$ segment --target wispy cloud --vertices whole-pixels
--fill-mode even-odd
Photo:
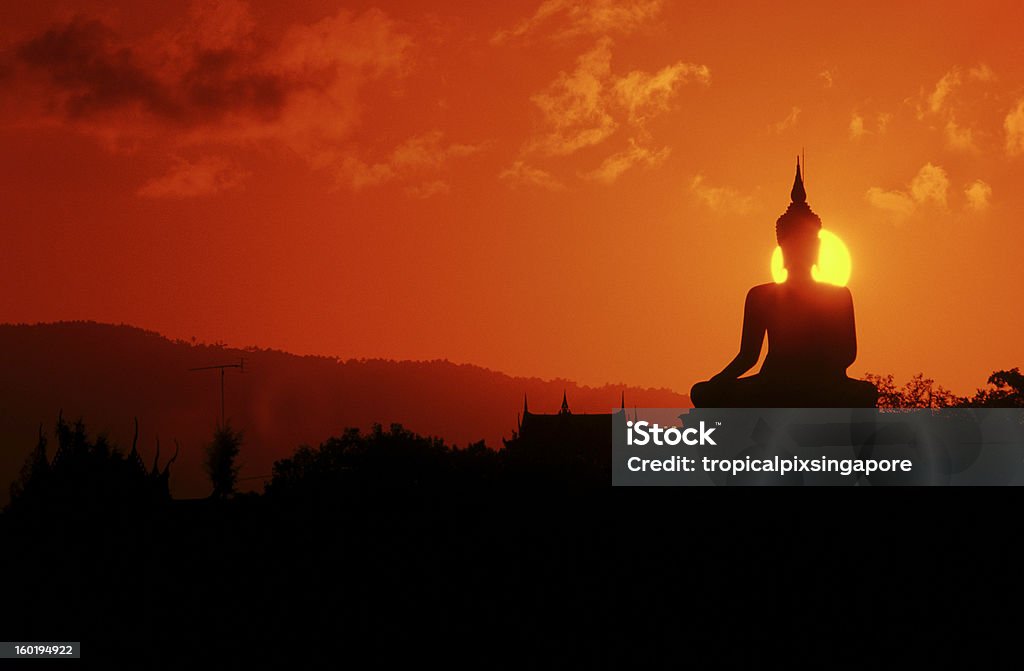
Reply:
[[[443,131],[435,130],[406,139],[379,160],[366,160],[353,154],[345,155],[337,169],[338,185],[357,191],[368,187],[379,186],[397,179],[408,179],[435,173],[451,160],[468,156],[478,152],[481,146],[446,142]],[[407,188],[407,194],[422,196],[423,184]],[[436,185],[439,180],[425,182],[434,185],[432,196],[440,192]]]
[[[665,161],[671,152],[667,146],[657,150],[653,150],[647,147],[639,145],[633,142],[629,148],[621,152],[616,153],[606,158],[598,168],[584,175],[589,178],[605,184],[610,184],[614,182],[625,172],[635,166],[657,167]]]
[[[698,174],[690,181],[690,191],[697,200],[715,212],[744,215],[750,212],[754,204],[753,198],[731,187],[709,185],[702,174]]]
[[[944,208],[947,204],[947,195],[950,182],[947,174],[944,169],[929,162],[923,166],[915,177],[910,182],[910,193],[916,202],[922,204],[932,204]]]
[[[928,205],[941,209],[947,208],[947,198],[950,182],[947,172],[941,167],[928,162],[922,167],[910,182],[906,190],[886,190],[879,187],[871,187],[866,194],[867,201],[874,207],[890,214],[897,220],[903,220],[915,213],[919,207]]]
[[[412,197],[423,199],[430,198],[435,196],[448,194],[451,190],[450,184],[443,180],[433,180],[409,186],[405,190],[406,194]]]
[[[849,134],[852,139],[859,139],[869,132],[865,128],[864,118],[856,112],[852,114],[849,126]]]
[[[231,161],[221,156],[208,156],[191,161],[183,159],[177,159],[168,172],[145,183],[138,191],[138,195],[149,198],[167,198],[180,199],[211,195],[240,186],[247,175]]]
[[[967,185],[964,192],[967,200],[967,208],[976,211],[981,211],[985,210],[989,207],[992,194],[992,189],[990,185],[980,179],[972,182]]]
[[[531,149],[551,155],[565,155],[573,153],[582,148],[598,144],[606,139],[615,131],[617,124],[610,110],[610,98],[607,87],[611,74],[611,40],[602,38],[594,48],[578,57],[574,71],[560,73],[547,89],[533,96],[532,100],[542,113],[548,131],[532,141]]]
[[[611,64],[611,39],[601,38],[595,47],[578,57],[576,67],[570,72],[563,72],[543,91],[534,95],[532,100],[542,113],[547,130],[532,141],[530,149],[551,155],[568,155],[586,147],[599,144],[612,135],[623,122],[636,129],[642,128],[648,119],[669,110],[671,102],[679,87],[691,81],[706,85],[710,84],[710,73],[706,65],[678,62],[653,73],[633,71],[623,76],[613,75]]]
[[[873,123],[859,112],[854,111],[851,116],[848,128],[849,137],[854,140],[859,140],[868,135],[880,135],[885,133],[892,118],[892,115],[888,113],[879,113],[873,118]]]
[[[669,153],[667,147],[656,146],[646,126],[651,119],[670,110],[679,88],[688,83],[710,84],[711,76],[708,66],[680,61],[653,72],[635,70],[621,76],[614,73],[612,67],[612,41],[605,36],[592,48],[579,56],[572,71],[562,72],[542,91],[530,98],[542,114],[543,128],[526,144],[525,153],[546,156],[568,156],[586,148],[603,144],[622,129],[627,147],[609,154],[598,167],[584,175],[609,185],[632,166],[658,166]]]
[[[986,64],[982,63],[969,69],[968,74],[969,78],[977,81],[988,82],[995,81],[997,78],[994,71]]]
[[[949,118],[944,129],[944,134],[947,147],[953,150],[973,153],[979,151],[975,142],[973,129],[960,126],[955,119]]]
[[[866,194],[867,201],[874,207],[894,215],[898,220],[908,217],[916,210],[916,204],[912,197],[904,191],[896,190],[889,191],[878,187],[870,187]]]
[[[603,184],[611,184],[627,171],[638,166],[654,167],[661,164],[671,150],[657,142],[648,129],[648,122],[671,109],[681,87],[688,83],[710,84],[712,74],[706,65],[679,60],[652,71],[634,70],[624,74],[615,73],[612,66],[613,36],[631,35],[659,16],[665,0],[543,0],[532,14],[511,26],[497,31],[491,38],[492,45],[503,45],[514,41],[523,45],[536,36],[557,40],[579,38],[593,45],[578,55],[572,68],[559,72],[547,86],[529,98],[541,114],[542,124],[525,143],[519,160],[503,172],[500,178],[511,183],[529,183],[546,188],[564,183],[549,168],[535,165],[553,157],[565,157],[599,146],[607,147],[605,156],[595,168],[575,172],[578,176]]]
[[[605,35],[630,33],[659,14],[664,4],[664,0],[544,0],[530,17],[524,19],[510,28],[500,30],[492,36],[491,43],[497,45],[505,43],[512,39],[528,37],[543,31],[552,38],[563,39],[584,35]]]
[[[835,68],[827,68],[818,73],[821,80],[824,88],[829,89],[833,88],[837,71]]]
[[[1005,117],[1003,125],[1005,133],[1005,148],[1008,155],[1015,156],[1024,153],[1024,99],[1020,99]]]
[[[542,169],[530,165],[519,159],[499,173],[499,179],[514,187],[524,185],[552,191],[562,190],[566,187],[550,173]]]
[[[793,106],[787,116],[783,119],[773,124],[771,128],[776,134],[780,134],[796,125],[798,121],[801,111],[800,107]]]
[[[668,110],[672,99],[680,85],[693,82],[709,86],[711,79],[710,71],[707,66],[690,63],[678,62],[663,68],[654,74],[641,71],[634,71],[614,81],[613,88],[620,103],[626,109],[630,123],[641,125],[649,118]]]
[[[978,92],[991,86],[997,79],[995,72],[985,63],[968,68],[956,66],[947,71],[929,91],[923,89],[917,103],[917,119],[927,123],[932,129],[941,130],[946,148],[952,151],[974,153],[979,152],[979,141],[986,137],[986,133],[978,130],[977,103],[986,97]]]
[[[959,68],[953,68],[942,76],[931,91],[925,98],[925,107],[919,111],[919,116],[923,116],[926,111],[935,114],[940,112],[946,107],[951,96],[955,89],[959,87],[961,83],[961,72]]]

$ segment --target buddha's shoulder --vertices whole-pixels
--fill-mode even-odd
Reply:
[[[748,291],[747,299],[751,301],[762,301],[788,293],[786,285],[772,282],[754,286]],[[816,283],[811,286],[812,293],[826,299],[837,300],[849,300],[853,296],[847,287],[823,283]]]
[[[756,285],[749,290],[747,295],[748,299],[758,299],[774,295],[778,292],[780,285],[775,283],[766,283],[764,284]]]
[[[824,294],[832,297],[845,299],[853,297],[851,291],[845,286],[841,286],[825,283],[821,283],[817,285],[819,291]]]

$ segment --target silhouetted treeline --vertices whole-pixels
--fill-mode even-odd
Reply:
[[[272,501],[324,501],[359,492],[382,489],[431,490],[479,488],[503,484],[526,487],[542,484],[566,486],[607,486],[610,482],[610,442],[600,445],[595,437],[576,445],[537,444],[493,451],[480,441],[461,448],[447,444],[442,438],[421,436],[395,423],[387,431],[378,423],[367,433],[353,427],[315,447],[301,445],[291,456],[274,462],[271,478],[264,491]],[[80,513],[92,510],[143,511],[154,504],[170,500],[170,467],[177,455],[160,466],[159,447],[151,469],[144,465],[137,448],[138,427],[127,455],[101,435],[91,440],[82,421],[70,424],[61,416],[54,427],[57,446],[51,459],[48,453],[49,442],[41,427],[38,438],[11,490],[11,512],[44,515],[62,508]],[[1024,407],[1024,374],[1015,368],[995,372],[988,378],[989,386],[970,397],[959,397],[919,373],[903,386],[897,386],[892,376],[866,375],[878,388],[880,408],[967,407]],[[218,427],[206,448],[206,466],[212,498],[225,499],[234,496],[244,435],[227,424]]]
[[[865,375],[865,379],[875,384],[879,392],[878,407],[883,408],[1017,408],[1024,407],[1024,377],[1019,368],[992,372],[987,381],[991,388],[980,388],[971,396],[958,396],[938,384],[932,379],[918,373],[902,386],[897,385],[892,374],[884,376],[871,374]]]
[[[265,491],[271,497],[323,498],[336,492],[354,489],[441,487],[457,484],[486,483],[499,477],[502,464],[501,455],[490,449],[481,441],[462,449],[448,445],[440,438],[420,436],[394,423],[387,432],[378,424],[365,434],[357,429],[348,429],[340,437],[332,437],[318,447],[302,446],[293,455],[274,464],[272,479]]]
[[[534,450],[490,449],[482,440],[463,448],[446,444],[441,438],[420,436],[396,423],[387,430],[377,424],[367,433],[353,427],[315,447],[301,446],[289,457],[276,462],[264,492],[271,501],[326,501],[354,493],[378,490],[435,491],[482,488],[500,484],[529,487],[544,483],[565,486],[607,486],[610,482],[610,464],[603,458],[610,449],[610,443],[589,446],[595,458],[582,461],[575,452],[560,450],[558,445],[533,445]],[[61,417],[56,425],[58,448],[52,459],[47,456],[48,441],[41,427],[36,447],[30,451],[19,478],[11,485],[11,513],[30,516],[99,509],[115,509],[140,513],[155,503],[170,501],[169,480],[174,457],[160,467],[158,450],[152,469],[145,469],[134,442],[127,455],[101,435],[91,440],[81,419],[72,425]],[[206,468],[210,481],[210,499],[226,500],[234,496],[238,469],[237,460],[243,448],[242,435],[228,424],[218,427],[206,448]]]

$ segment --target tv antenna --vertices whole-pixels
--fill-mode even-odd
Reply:
[[[221,411],[221,425],[225,425],[225,370],[231,368],[238,368],[240,373],[245,373],[245,358],[241,357],[238,363],[216,365],[190,368],[189,371],[220,370],[220,389]]]

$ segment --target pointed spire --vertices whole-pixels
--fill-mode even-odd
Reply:
[[[620,409],[624,410],[625,409],[624,400],[624,389],[621,393],[621,402]]]
[[[166,462],[164,467],[161,473],[161,477],[167,478],[169,473],[169,469],[173,464],[176,460],[179,454],[180,450],[180,445],[176,439],[174,440],[176,448],[175,452],[171,459]]]
[[[799,155],[796,160],[796,173],[793,186],[791,193],[792,202],[797,203],[802,203],[806,202],[806,194],[801,173],[800,160]]]
[[[524,392],[524,398],[523,415],[525,418],[525,415],[529,414],[527,396]]]
[[[565,390],[563,390],[563,398],[561,408],[561,414],[570,414],[569,407],[567,401],[567,396]]]

